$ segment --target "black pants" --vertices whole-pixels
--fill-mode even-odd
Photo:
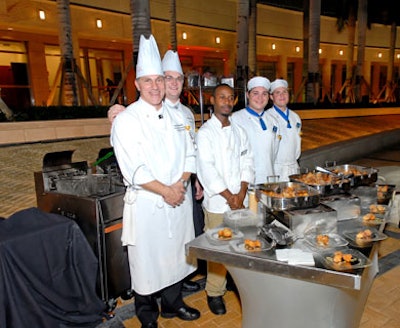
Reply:
[[[152,322],[156,322],[160,313],[157,301],[157,297],[161,295],[161,310],[165,312],[174,312],[178,309],[185,305],[183,301],[181,292],[182,288],[182,281],[175,284],[165,288],[159,292],[149,295],[143,295],[135,294],[135,307],[137,316],[142,325],[146,325]]]

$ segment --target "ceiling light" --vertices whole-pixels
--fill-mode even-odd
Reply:
[[[188,33],[184,32],[182,34],[182,39],[186,40],[187,38],[187,34]]]
[[[100,19],[96,19],[96,24],[97,28],[101,29],[103,27],[102,20]]]
[[[44,10],[39,10],[39,16],[40,20],[45,20],[46,19],[46,15]]]
[[[322,49],[320,47],[319,52],[320,55],[322,53]]]
[[[382,58],[382,53],[380,51],[378,54],[378,58]]]
[[[272,50],[275,50],[276,49],[276,45],[274,42],[271,46]]]
[[[339,55],[342,56],[344,52],[342,51],[344,50],[339,50]]]
[[[300,52],[300,46],[296,46],[295,49],[295,50],[297,53]]]
[[[215,39],[215,42],[218,44],[220,44],[221,40],[220,37],[217,36]]]

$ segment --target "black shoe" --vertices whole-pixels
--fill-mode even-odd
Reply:
[[[187,321],[192,321],[198,319],[200,316],[200,312],[196,309],[189,307],[185,305],[185,306],[182,307],[173,312],[166,312],[162,310],[161,313],[161,317],[166,318],[172,318],[177,317],[182,320]]]
[[[158,326],[157,322],[150,322],[152,323],[144,324],[140,327],[145,328],[157,328]]]
[[[224,301],[222,297],[223,296],[219,296],[213,297],[207,296],[207,302],[211,312],[217,315],[222,315],[226,313],[226,309]]]
[[[188,280],[186,281],[184,281],[182,287],[182,291],[187,292],[195,292],[199,290],[200,290],[200,285],[196,282]]]

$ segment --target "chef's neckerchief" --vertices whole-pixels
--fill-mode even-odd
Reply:
[[[267,130],[267,127],[265,123],[262,118],[265,112],[265,110],[263,110],[261,114],[259,114],[255,111],[250,108],[251,107],[246,107],[246,109],[250,114],[259,118],[259,120],[262,130]]]
[[[287,128],[291,128],[291,126],[289,118],[289,111],[288,107],[286,110],[286,114],[275,105],[274,104],[274,108],[277,112],[287,123]]]

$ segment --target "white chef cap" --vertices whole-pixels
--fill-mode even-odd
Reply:
[[[160,55],[156,41],[151,34],[148,40],[141,34],[140,39],[138,57],[136,68],[136,78],[139,78],[143,76],[150,75],[163,75],[163,72],[161,63],[161,59]]]
[[[178,53],[174,51],[170,50],[168,50],[165,54],[162,60],[162,68],[164,72],[169,71],[173,71],[183,75],[183,71],[181,65]]]
[[[271,86],[270,93],[273,93],[275,89],[279,88],[280,87],[288,88],[288,82],[286,80],[282,79],[277,79],[271,83]]]
[[[247,86],[248,91],[256,87],[264,87],[265,89],[269,91],[270,87],[270,83],[269,79],[266,78],[261,76],[256,76],[249,80]]]

